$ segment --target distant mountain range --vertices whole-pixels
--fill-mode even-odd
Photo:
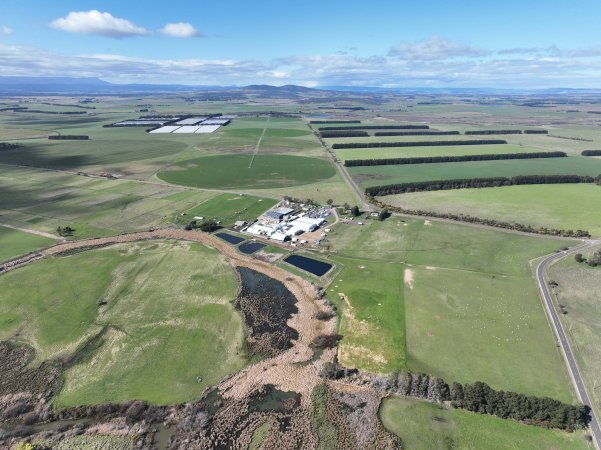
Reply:
[[[168,93],[203,92],[207,91],[272,97],[289,97],[316,96],[343,92],[355,94],[417,94],[478,95],[526,95],[530,94],[541,95],[601,95],[601,89],[581,89],[561,88],[537,90],[531,89],[462,88],[392,88],[357,86],[324,86],[317,88],[311,88],[295,85],[276,86],[268,85],[230,86],[165,84],[120,84],[112,83],[96,78],[0,76],[0,95],[31,95],[54,94],[89,95]]]

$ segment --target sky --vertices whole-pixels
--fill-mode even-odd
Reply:
[[[0,16],[0,76],[62,76],[97,77],[110,82],[201,85],[296,84],[313,87],[326,86],[544,88],[560,87],[601,88],[601,1],[577,0],[570,2],[551,0],[460,1],[424,0],[417,1],[261,0],[133,1],[30,0],[4,2]]]

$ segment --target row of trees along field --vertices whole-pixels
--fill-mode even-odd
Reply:
[[[370,135],[366,131],[352,130],[350,131],[328,131],[320,132],[321,138],[332,138],[353,137],[367,137]]]
[[[510,178],[504,177],[475,178],[465,179],[439,180],[415,182],[377,186],[372,186],[365,189],[367,195],[372,197],[407,193],[414,192],[445,190],[469,188],[479,188],[534,184],[552,184],[575,183],[594,183],[601,184],[601,174],[596,177],[575,175],[523,175]]]
[[[583,156],[601,156],[601,150],[584,150],[586,151],[582,151],[581,154]]]
[[[588,238],[592,235],[586,230],[561,229],[542,227],[536,227],[515,222],[507,222],[461,214],[445,213],[441,213],[434,211],[418,210],[408,209],[387,204],[381,201],[368,196],[367,199],[379,208],[385,208],[391,212],[424,217],[431,217],[451,220],[461,222],[479,224],[499,228],[543,235],[584,238]]]
[[[415,157],[409,158],[394,158],[345,160],[344,165],[348,167],[359,166],[398,165],[436,163],[459,162],[494,160],[527,159],[548,158],[566,157],[567,153],[557,151],[555,152],[514,153],[508,154],[490,154],[470,155],[448,156]]]
[[[90,136],[84,135],[52,135],[47,137],[50,140],[88,140]]]
[[[319,131],[339,131],[354,130],[377,129],[393,129],[404,130],[402,129],[410,130],[429,129],[429,126],[425,125],[368,125],[366,126],[352,126],[348,127],[342,126],[337,126],[319,127]]]
[[[439,131],[427,130],[425,131],[402,131],[380,132],[375,132],[374,136],[423,136],[434,135],[432,136],[439,135],[458,135],[461,133],[458,131]]]
[[[358,124],[362,122],[359,120],[312,120],[308,123],[313,124],[336,124],[340,123],[351,124]]]
[[[596,267],[601,265],[601,250],[599,250],[594,253],[591,257],[587,258],[586,258],[580,253],[576,253],[575,258],[576,262],[581,263],[585,263],[592,267]]]
[[[466,135],[481,135],[514,134],[548,134],[548,130],[489,130],[471,130],[463,132]]]
[[[20,147],[20,145],[18,144],[12,143],[0,142],[0,151],[3,151],[15,149]]]
[[[387,376],[364,374],[359,374],[374,388],[387,393],[422,399],[437,403],[451,401],[454,407],[468,410],[476,413],[492,415],[504,419],[510,419],[532,425],[548,428],[554,428],[570,431],[586,428],[591,419],[588,407],[582,404],[576,405],[567,404],[547,397],[528,396],[520,393],[495,390],[485,383],[479,381],[472,384],[453,383],[449,386],[443,379],[420,373],[404,371],[393,373]],[[321,375],[332,380],[358,376],[358,371],[332,363],[325,366]]]
[[[397,147],[437,146],[449,146],[472,145],[488,145],[507,144],[506,140],[494,139],[479,139],[477,140],[465,140],[443,141],[431,141],[409,142],[405,141],[401,142],[389,142],[347,143],[336,143],[332,145],[332,149],[374,148]]]

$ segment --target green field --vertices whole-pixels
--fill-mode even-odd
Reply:
[[[496,388],[571,401],[570,385],[528,266],[528,260],[555,251],[560,244],[555,240],[523,236],[447,223],[391,218],[383,222],[367,220],[363,226],[338,224],[323,244],[329,245],[335,255],[332,259],[343,262],[345,268],[328,287],[328,296],[334,296],[340,309],[342,338],[340,354],[351,366],[374,371],[389,371],[394,367],[412,370],[425,372],[452,381],[466,382],[483,381]],[[364,347],[363,357],[344,352],[345,345]],[[377,338],[366,340],[364,329],[373,329]],[[338,293],[346,293],[351,307],[338,300]],[[353,316],[362,319],[349,327],[349,309]],[[406,346],[398,345],[404,330]],[[374,276],[362,274],[365,269]],[[392,363],[387,365],[380,356]]]
[[[227,374],[239,370],[245,363],[242,347],[243,335],[241,320],[231,304],[237,293],[237,278],[228,263],[214,251],[199,244],[169,241],[148,243],[126,244],[41,261],[4,275],[0,280],[0,339],[11,339],[31,345],[36,351],[36,361],[69,358],[90,339],[103,331],[99,347],[83,355],[83,359],[65,372],[65,383],[56,400],[56,406],[61,407],[139,399],[161,404],[178,403],[196,398],[204,388],[215,383]],[[103,307],[96,304],[99,298],[107,302]]]
[[[192,220],[194,216],[200,216],[206,219],[213,219],[221,222],[222,227],[233,225],[236,221],[241,220],[248,222],[254,221],[257,217],[265,212],[277,203],[276,200],[251,196],[241,196],[234,194],[221,194],[187,211],[186,212],[186,220]]]
[[[556,185],[533,185],[511,186],[497,188],[467,189],[402,194],[383,197],[379,199],[388,204],[409,209],[418,209],[443,213],[464,214],[502,221],[517,222],[538,227],[565,229],[584,229],[595,235],[601,235],[601,211],[598,206],[601,193],[601,187],[593,184],[558,184]]]
[[[359,159],[407,158],[433,156],[451,156],[472,155],[495,154],[527,153],[538,152],[542,150],[531,147],[525,147],[517,145],[510,145],[480,145],[448,146],[406,147],[389,147],[374,149],[339,149],[334,151],[340,160]]]
[[[333,261],[344,266],[343,270],[337,275],[328,289],[328,297],[334,300],[340,310],[339,333],[345,336],[339,346],[339,360],[344,366],[359,367],[371,372],[388,373],[406,368],[405,341],[405,316],[403,294],[403,265],[357,258],[335,257]]]
[[[39,248],[50,246],[56,242],[54,240],[41,236],[4,227],[0,225],[0,262],[31,252]]]
[[[526,425],[492,416],[473,413],[458,409],[449,408],[432,403],[393,396],[384,400],[380,409],[380,417],[386,429],[402,438],[405,450],[446,450],[451,448],[466,449],[496,449],[500,450],[529,449],[549,450],[562,449],[589,449],[582,432],[571,433]]]
[[[552,266],[548,271],[548,278],[557,282],[558,286],[554,290],[556,294],[555,299],[565,307],[567,314],[560,316],[574,352],[578,361],[580,370],[588,386],[588,391],[592,398],[592,403],[597,406],[597,413],[601,413],[601,287],[601,267],[593,268],[585,264],[579,264],[570,256]],[[590,257],[590,252],[584,257]],[[599,246],[595,250],[600,250]]]
[[[253,159],[251,155],[229,155],[206,157],[181,162],[176,165],[159,173],[159,178],[170,183],[202,188],[225,189],[261,189],[279,187],[289,187],[313,183],[331,178],[336,174],[335,169],[329,161],[323,159],[284,155],[259,154]]]
[[[495,177],[511,177],[521,175],[556,175],[567,174],[586,175],[595,177],[601,173],[601,160],[574,156],[575,157],[520,160],[505,160],[466,162],[422,164],[416,165],[377,166],[355,167],[349,168],[349,172],[364,187],[390,184],[436,180]]]

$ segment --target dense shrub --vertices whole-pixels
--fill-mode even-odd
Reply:
[[[568,155],[563,152],[545,152],[525,153],[502,154],[461,155],[459,156],[440,156],[401,158],[368,159],[346,160],[343,165],[350,167],[357,166],[394,165],[416,164],[435,163],[458,162],[474,161],[495,160],[526,159],[547,158],[565,157]]]

